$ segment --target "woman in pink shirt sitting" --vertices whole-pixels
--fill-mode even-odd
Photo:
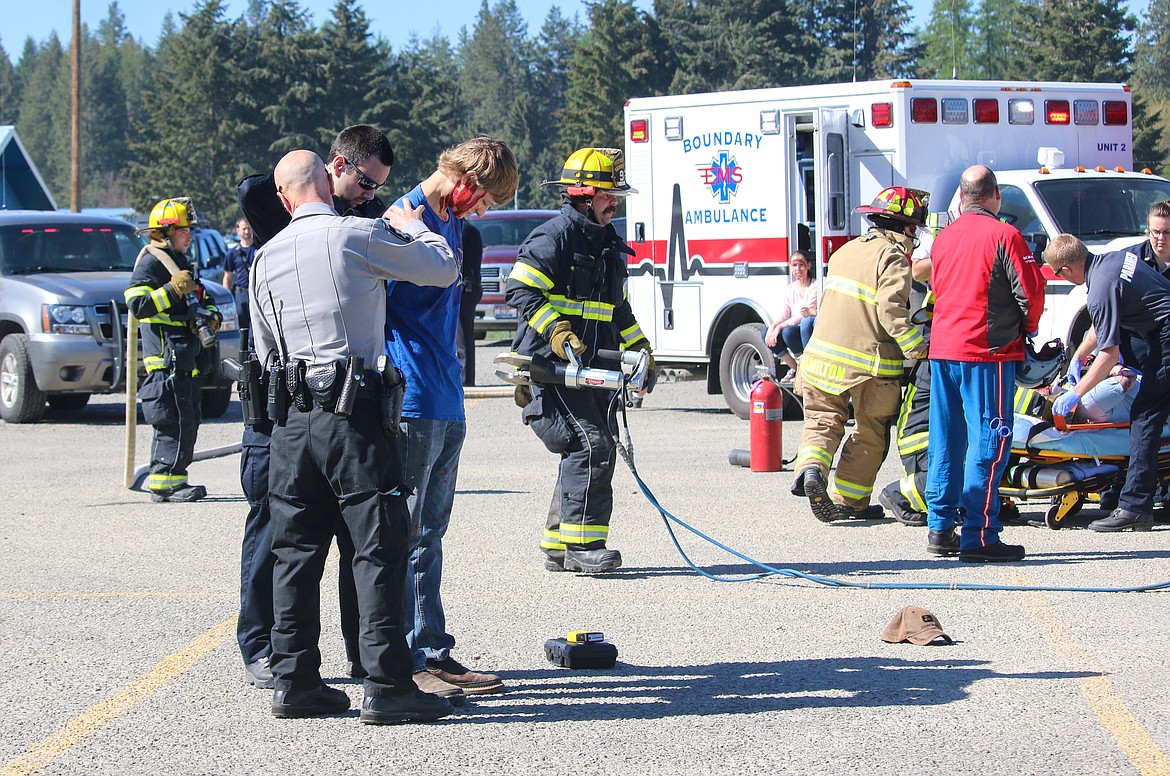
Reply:
[[[785,377],[792,378],[797,368],[797,360],[811,337],[817,309],[818,285],[810,281],[810,260],[804,251],[796,251],[789,257],[790,282],[787,288],[785,302],[775,322],[771,324],[765,335],[765,341],[776,357],[789,367],[790,373]]]

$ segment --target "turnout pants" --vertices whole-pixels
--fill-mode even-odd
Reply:
[[[958,521],[962,524],[960,550],[971,550],[997,543],[1001,531],[999,485],[1008,463],[1012,439],[1016,362],[995,363],[931,360],[933,400],[930,405],[931,442],[929,447],[928,484],[925,495],[928,507],[928,527],[934,531],[950,530]]]
[[[1130,412],[1130,458],[1124,486],[1118,501],[1119,507],[1130,511],[1148,515],[1152,513],[1159,476],[1158,463],[1162,432],[1170,415],[1170,324],[1164,324],[1160,331],[1145,338],[1149,348],[1139,389]]]
[[[901,387],[898,380],[885,378],[870,378],[837,395],[822,392],[805,382],[803,386],[804,413],[805,417],[795,468],[798,473],[811,466],[818,468],[827,475],[838,447],[842,448],[835,475],[831,479],[829,492],[833,502],[859,510],[869,505],[876,475],[888,451],[891,425],[899,406]],[[845,424],[848,419],[850,400],[853,405],[856,424],[849,437],[841,447]]]
[[[916,363],[902,401],[898,416],[895,439],[903,471],[902,478],[883,489],[889,498],[908,512],[923,513],[927,511],[924,494],[926,487],[928,463],[930,394],[931,390],[931,369],[928,361],[923,360]]]
[[[271,665],[278,689],[308,688],[320,686],[320,582],[331,541],[340,521],[353,549],[351,567],[359,615],[358,646],[367,695],[382,696],[413,693],[412,664],[403,629],[403,604],[405,565],[410,516],[400,489],[401,469],[395,445],[382,429],[378,408],[371,398],[358,396],[351,417],[340,417],[314,406],[308,413],[291,409],[286,423],[273,429],[269,499],[275,560],[273,587],[274,618]]]
[[[608,430],[616,422],[612,391],[585,389],[569,389],[562,386],[533,386],[533,401],[523,410],[523,418],[551,452],[560,454],[561,462],[540,547],[546,552],[604,548],[608,539],[613,504],[612,483],[616,451]]]
[[[147,374],[139,393],[145,420],[154,427],[148,488],[151,492],[169,492],[188,484],[188,469],[193,457],[201,416],[199,383],[191,372],[160,369]]]

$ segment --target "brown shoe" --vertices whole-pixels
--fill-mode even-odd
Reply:
[[[483,694],[501,692],[505,689],[503,683],[497,675],[472,671],[453,658],[449,657],[442,660],[428,660],[425,667],[429,673],[446,683],[461,689],[465,694]]]
[[[420,691],[444,698],[454,706],[461,706],[465,700],[465,693],[461,688],[445,681],[428,671],[421,671],[413,675],[414,682]]]

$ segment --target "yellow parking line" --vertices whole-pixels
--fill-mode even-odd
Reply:
[[[1017,594],[1039,627],[1040,632],[1071,669],[1095,675],[1078,678],[1081,691],[1095,715],[1113,738],[1122,752],[1143,776],[1170,775],[1170,758],[1155,742],[1133,713],[1127,708],[1106,674],[1095,661],[1087,648],[1081,643],[1043,595],[1034,591],[1022,591]],[[1012,584],[1030,584],[1024,576],[1018,572],[1010,574]]]
[[[146,674],[69,721],[59,730],[0,767],[0,776],[26,776],[43,768],[64,755],[75,745],[92,735],[105,725],[123,714],[192,666],[236,631],[236,620],[234,616],[215,626],[159,662]]]

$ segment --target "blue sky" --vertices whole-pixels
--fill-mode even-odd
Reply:
[[[437,30],[454,42],[461,27],[472,25],[482,0],[443,0],[396,2],[366,0],[363,4],[373,30],[389,40],[396,49],[402,47],[413,32],[427,38]],[[28,35],[38,41],[44,40],[55,30],[64,44],[71,36],[72,0],[47,0],[44,4],[22,0],[4,0],[3,24],[0,28],[0,41],[12,61],[17,59]],[[165,11],[180,13],[191,8],[193,3],[180,0],[118,0],[131,34],[151,45],[156,41]],[[584,3],[580,0],[515,0],[529,27],[529,35],[535,35],[551,7],[557,5],[567,17],[578,13],[584,19]],[[106,16],[109,0],[82,0],[82,21],[94,28]],[[327,18],[335,0],[301,0],[301,4],[318,23]],[[913,26],[924,26],[934,0],[911,0]],[[229,17],[241,14],[247,6],[246,0],[226,0]],[[1146,8],[1149,0],[1126,0],[1126,4],[1134,13]],[[640,7],[649,8],[652,0],[635,0]]]

